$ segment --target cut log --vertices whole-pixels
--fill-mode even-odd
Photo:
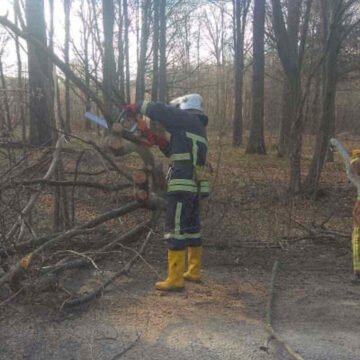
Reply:
[[[138,190],[135,195],[136,196],[136,200],[140,203],[144,203],[148,200],[149,196],[149,193],[145,190]]]
[[[133,180],[136,185],[143,185],[147,182],[148,178],[146,173],[142,170],[137,170],[139,171],[135,171],[132,176],[133,176]]]

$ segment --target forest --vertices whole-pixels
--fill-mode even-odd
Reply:
[[[359,229],[360,223],[360,71],[360,0],[0,0],[0,359],[187,359],[191,357],[210,359],[358,360],[360,349],[357,338],[360,273]],[[155,280],[162,278],[167,268],[165,228],[171,196],[167,192],[167,174],[174,164],[156,147],[143,142],[140,125],[169,141],[173,133],[153,119],[135,120],[135,132],[122,119],[130,116],[128,104],[170,104],[174,99],[199,93],[208,119],[207,132],[208,150],[206,166],[211,196],[200,201],[203,248],[202,284],[186,284],[184,292],[159,294],[154,288]]]

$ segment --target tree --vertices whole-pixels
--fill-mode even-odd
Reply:
[[[286,29],[283,11],[281,5],[280,0],[272,0],[272,21],[278,52],[280,59],[286,78],[288,121],[290,121],[291,129],[289,138],[291,143],[290,156],[290,177],[289,192],[292,194],[299,192],[301,188],[301,161],[302,143],[303,121],[303,109],[304,101],[302,90],[302,80],[301,76],[305,50],[312,0],[306,0],[301,33],[300,41],[293,41],[295,36],[299,31],[299,24],[302,4],[302,0],[289,1],[288,18],[288,27]]]
[[[253,25],[253,65],[252,88],[252,117],[249,141],[247,146],[246,153],[251,153],[266,154],[266,151],[264,139],[264,42],[265,8],[265,0],[255,0],[254,4]]]
[[[352,7],[355,1],[351,0],[321,0],[321,11],[323,30],[323,52],[324,56],[322,76],[322,110],[319,128],[317,132],[315,149],[308,175],[305,182],[305,189],[308,194],[316,195],[322,170],[328,150],[330,138],[335,134],[335,104],[336,90],[338,78],[338,60],[342,44],[346,38],[359,22],[352,23],[351,18]]]
[[[159,19],[160,1],[154,1],[153,8],[154,6],[153,29],[153,65],[152,86],[151,99],[156,102],[158,100],[159,78]]]
[[[125,85],[124,62],[124,49],[123,30],[123,26],[124,20],[122,8],[121,0],[117,0],[118,8],[118,61],[118,72],[119,90],[119,94],[122,100],[125,102]]]
[[[64,50],[65,64],[69,67],[69,62],[70,40],[70,20],[71,0],[64,0],[65,29]],[[65,74],[65,130],[66,134],[71,134],[70,111],[70,82],[69,77]]]
[[[166,12],[166,0],[160,0],[159,21],[160,32],[159,43],[159,53],[160,57],[159,70],[159,101],[166,103],[167,88],[166,71],[166,51],[167,47],[166,38],[166,30],[167,26],[166,25],[167,21]]]
[[[233,0],[234,28],[234,70],[235,74],[234,93],[234,104],[233,127],[233,146],[240,146],[242,142],[243,113],[243,102],[242,98],[243,90],[244,55],[244,39],[246,22],[250,1],[248,0]]]
[[[148,40],[149,34],[149,17],[151,0],[142,0],[142,20],[141,33],[140,52],[137,72],[136,83],[136,101],[144,99],[145,93],[145,82],[147,47]]]
[[[116,70],[114,53],[113,42],[114,20],[114,4],[113,0],[103,0],[103,18],[104,40],[103,74],[103,92],[104,104],[108,118],[106,120],[111,123],[117,117],[116,109],[113,104],[114,97],[116,97],[116,92],[117,87],[116,80]]]
[[[129,45],[129,34],[128,36],[129,28],[128,8],[128,4],[127,0],[123,0],[123,5],[124,27],[124,35],[125,67],[125,76],[126,98],[126,102],[129,103],[131,102],[130,81],[130,76]]]
[[[51,106],[52,102],[49,96],[52,92],[52,76],[50,64],[48,57],[43,54],[34,42],[28,41],[28,62],[30,121],[30,142],[34,145],[43,145],[51,143]],[[46,29],[44,10],[44,0],[26,0],[26,10],[27,30],[30,36],[34,37],[43,46],[47,46]]]

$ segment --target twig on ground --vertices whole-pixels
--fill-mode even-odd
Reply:
[[[64,302],[62,306],[66,308],[81,305],[86,303],[92,300],[102,293],[108,285],[109,285],[122,275],[128,273],[131,268],[134,264],[138,258],[144,251],[149,241],[152,234],[152,230],[150,230],[138,253],[131,259],[129,261],[124,267],[117,272],[104,283],[96,288],[91,292],[83,296],[72,299],[69,299]]]
[[[118,354],[114,355],[111,360],[116,360],[123,356],[126,353],[132,348],[134,347],[136,343],[140,340],[141,336],[141,333],[138,333],[137,338],[129,345]]]
[[[293,359],[298,360],[306,360],[302,356],[295,352],[285,340],[281,338],[281,337],[274,329],[272,323],[272,311],[274,299],[274,288],[279,262],[280,261],[276,260],[273,266],[272,273],[269,290],[269,296],[267,305],[266,324],[266,329],[270,334],[269,338],[268,338],[263,347],[261,347],[262,350],[267,351],[269,342],[274,339],[281,345],[282,345],[287,352]]]

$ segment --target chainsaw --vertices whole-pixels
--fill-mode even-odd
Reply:
[[[130,115],[129,117],[128,111],[124,108],[116,120],[112,125],[111,129],[115,132],[120,133],[123,138],[136,144],[139,145],[142,143],[141,136],[141,132],[146,126],[144,120],[138,120]],[[90,112],[85,112],[84,117],[100,126],[109,131],[109,126],[106,120]]]

